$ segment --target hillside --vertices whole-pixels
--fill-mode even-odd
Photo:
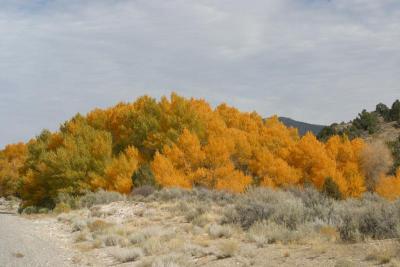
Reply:
[[[320,132],[319,137],[320,140],[325,140],[331,136],[336,135],[346,135],[351,139],[358,137],[368,140],[374,140],[378,139],[382,141],[389,142],[395,141],[398,137],[400,133],[400,101],[396,100],[390,108],[382,103],[377,104],[375,110],[369,112],[365,109],[354,119],[346,123],[345,122],[339,123],[334,123],[326,127]]]
[[[290,118],[284,117],[279,117],[279,120],[283,123],[288,127],[293,127],[298,129],[299,133],[299,135],[303,136],[304,135],[308,132],[311,131],[314,135],[318,135],[322,130],[322,129],[326,127],[327,126],[322,125],[312,124],[294,120]]]

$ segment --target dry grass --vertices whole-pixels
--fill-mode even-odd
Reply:
[[[216,256],[220,259],[232,257],[237,253],[239,246],[238,242],[235,240],[223,240],[218,243],[218,247],[217,254]]]
[[[122,263],[137,261],[138,259],[142,258],[144,254],[142,249],[140,248],[117,248],[111,252],[111,255],[118,261]]]
[[[367,261],[375,261],[379,263],[377,264],[386,264],[390,262],[391,260],[397,256],[400,256],[400,252],[399,245],[397,244],[387,244],[379,243],[372,246],[374,246],[369,253],[366,258]]]
[[[87,225],[88,229],[92,232],[99,233],[97,232],[102,232],[111,227],[113,224],[110,223],[103,220],[98,220],[98,219],[88,223]]]
[[[221,238],[230,238],[233,234],[234,231],[232,227],[227,225],[223,225],[213,224],[209,226],[208,231],[209,236],[214,239]]]

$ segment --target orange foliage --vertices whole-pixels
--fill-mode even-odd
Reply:
[[[397,171],[396,176],[392,176],[388,177],[382,176],[379,181],[376,187],[376,192],[380,195],[386,198],[391,200],[395,200],[400,197],[400,167]]]
[[[186,99],[172,93],[171,98],[163,97],[158,101],[148,96],[139,97],[134,103],[121,103],[111,108],[94,110],[86,116],[77,116],[63,125],[58,132],[53,133],[47,132],[33,140],[29,146],[28,161],[22,156],[17,169],[23,165],[24,172],[22,193],[23,197],[33,196],[33,203],[55,197],[60,192],[71,192],[77,195],[88,189],[93,190],[99,188],[127,193],[132,189],[132,174],[139,168],[151,166],[146,174],[149,180],[162,187],[177,187],[190,188],[197,186],[242,193],[249,185],[276,187],[300,186],[309,182],[321,190],[328,176],[338,187],[343,197],[357,197],[366,191],[366,173],[361,156],[366,151],[366,144],[360,139],[349,140],[345,137],[333,136],[326,143],[319,141],[311,132],[300,138],[296,129],[287,127],[279,121],[277,116],[265,119],[256,113],[242,112],[224,103],[213,109],[204,99]],[[397,178],[382,178],[377,189],[381,194],[391,198],[396,195]],[[0,176],[12,160],[0,156]],[[393,188],[391,193],[386,192],[389,184]]]
[[[4,196],[15,195],[20,184],[21,180],[20,170],[24,165],[27,158],[27,153],[28,153],[26,145],[22,143],[7,145],[4,150],[0,151],[0,196]]]
[[[91,182],[94,188],[102,188],[111,191],[115,191],[123,193],[130,193],[132,189],[133,185],[132,180],[132,175],[138,166],[138,161],[139,157],[137,149],[133,147],[128,147],[125,152],[114,158],[112,160],[105,168],[103,176],[94,176]]]

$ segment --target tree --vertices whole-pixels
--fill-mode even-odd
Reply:
[[[400,101],[398,100],[396,100],[392,105],[392,107],[390,111],[390,115],[391,121],[395,121],[400,122]]]
[[[392,153],[393,159],[393,166],[390,173],[393,174],[395,174],[397,169],[400,167],[400,135],[395,141],[391,142],[388,143],[390,149]]]
[[[94,175],[91,184],[94,188],[99,188],[104,189],[110,191],[115,191],[126,194],[131,192],[133,186],[132,175],[136,170],[138,166],[138,160],[139,158],[137,149],[133,147],[128,147],[124,152],[115,157],[105,166],[104,173],[102,176],[98,175]]]
[[[34,205],[53,207],[57,196],[61,193],[66,193],[77,195],[93,189],[92,180],[104,174],[105,166],[111,161],[112,155],[112,142],[110,134],[104,131],[97,130],[87,124],[84,119],[78,115],[62,126],[59,134],[52,134],[47,131],[43,132],[39,137],[28,145],[29,152],[27,160],[26,169],[20,194],[24,200],[25,206]]]
[[[27,146],[23,143],[19,143],[17,144],[7,145],[4,150],[0,151],[0,196],[7,196],[16,195],[21,182],[21,170],[25,163],[27,156]]]
[[[370,191],[374,191],[377,183],[380,177],[386,175],[389,171],[393,164],[393,161],[391,153],[387,146],[383,143],[378,141],[377,142],[371,143],[366,146],[361,153],[361,166],[363,171],[365,175],[367,189]]]
[[[376,107],[376,113],[383,117],[385,121],[390,121],[390,110],[391,112],[390,108],[388,108],[385,104],[381,103],[379,103]]]
[[[396,175],[387,177],[385,176],[381,176],[379,181],[377,184],[376,188],[376,192],[380,195],[386,198],[391,200],[395,200],[399,198],[400,196],[400,169],[398,169]]]
[[[378,118],[375,112],[368,112],[364,109],[353,122],[353,126],[359,129],[365,130],[369,132],[370,134],[375,133],[378,129]]]
[[[335,165],[335,161],[330,158],[327,153],[323,144],[319,142],[313,134],[307,133],[293,148],[289,160],[289,164],[294,167],[300,169],[302,173],[302,183],[306,182],[307,180],[319,189],[321,189],[326,177],[334,177],[336,170]]]
[[[322,188],[322,192],[329,197],[333,198],[337,200],[341,199],[342,197],[342,195],[340,191],[338,186],[331,177],[327,177],[325,180],[325,181]]]

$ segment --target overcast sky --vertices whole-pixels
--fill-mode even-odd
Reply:
[[[351,120],[363,108],[372,109],[379,102],[390,104],[400,96],[400,0],[204,0],[23,0],[0,0],[0,146],[35,136],[44,128],[54,129],[77,112],[85,113],[96,107],[109,107],[120,101],[131,101],[143,94],[159,97],[175,91],[184,96],[205,98],[214,105],[224,101],[246,111],[256,111],[265,117],[275,114],[313,123],[328,124],[335,121]]]

